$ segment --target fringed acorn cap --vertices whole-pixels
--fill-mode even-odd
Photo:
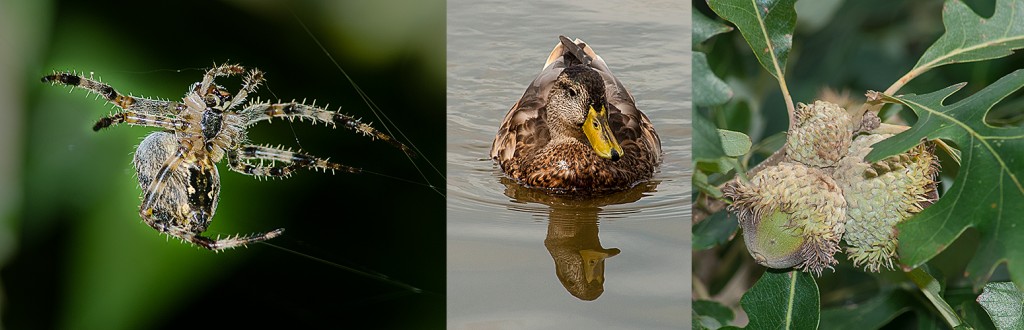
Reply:
[[[733,202],[729,209],[737,215],[744,232],[747,249],[759,264],[773,268],[783,268],[794,267],[820,275],[822,270],[838,263],[833,256],[839,249],[839,242],[844,232],[844,223],[846,216],[846,202],[838,185],[824,171],[797,163],[784,162],[763,170],[754,176],[749,183],[730,184],[722,190]]]
[[[859,122],[854,125],[847,111],[835,104],[824,101],[816,101],[810,105],[800,103],[795,111],[796,124],[788,131],[786,150],[788,159],[810,166],[822,168],[834,166],[839,160],[847,154],[852,138],[854,126],[859,126]]]
[[[848,256],[856,266],[864,266],[866,271],[878,272],[882,267],[893,269],[893,259],[897,257],[896,252],[897,241],[896,225],[922,210],[935,200],[935,178],[940,168],[929,144],[923,143],[905,152],[871,164],[864,162],[864,158],[872,149],[872,145],[892,135],[860,135],[852,142],[848,155],[839,162],[832,176],[843,189],[847,205],[846,233],[843,240],[849,245],[846,249]]]

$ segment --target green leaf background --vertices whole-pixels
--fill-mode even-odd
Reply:
[[[1001,142],[992,148],[1001,154],[1017,148],[1009,138],[1018,134],[1024,117],[1024,98],[1011,87],[996,85],[1000,79],[1017,79],[1011,72],[1024,67],[1024,56],[1019,52],[1011,54],[1007,50],[1020,48],[1015,42],[991,42],[996,35],[1017,36],[1022,1],[897,1],[867,0],[841,2],[837,10],[806,12],[798,5],[786,79],[796,102],[811,102],[827,87],[851,96],[851,106],[859,106],[865,90],[883,90],[915,66],[927,51],[932,58],[941,58],[897,93],[925,95],[965,81],[960,92],[949,97],[943,104],[948,107],[976,95],[987,97],[1005,92],[1010,95],[1001,102],[972,102],[975,120],[957,119],[983,135]],[[985,281],[1018,281],[1013,261],[1024,247],[1015,249],[1010,242],[1018,241],[1013,215],[1022,199],[1003,187],[1010,187],[1012,169],[979,176],[972,168],[986,153],[967,154],[966,149],[963,167],[943,155],[943,183],[939,190],[946,196],[956,192],[966,170],[973,190],[992,191],[989,195],[952,197],[965,207],[1002,195],[1003,213],[978,209],[979,213],[962,212],[945,226],[934,223],[920,226],[917,234],[905,233],[901,226],[901,247],[920,250],[914,265],[927,265],[951,276],[935,280],[948,288],[937,292],[938,303],[953,307],[961,321],[976,329],[989,329],[993,324],[975,301]],[[821,290],[822,320],[834,320],[827,328],[942,328],[949,327],[922,292],[899,271],[867,274],[850,266],[844,256],[838,255],[840,263],[835,272],[816,279]],[[716,127],[742,131],[752,139],[752,151],[762,150],[771,137],[779,136],[787,126],[785,106],[773,76],[740,33],[721,33],[701,43],[698,48],[707,53],[709,69],[735,93],[727,103],[696,108]],[[728,294],[716,291],[742,267],[731,259],[737,249],[742,250],[742,240],[721,241],[723,231],[702,222],[694,231],[694,242],[701,242],[703,265],[695,264],[695,280],[703,281],[713,295]],[[936,118],[923,118],[909,106],[890,106],[882,112],[888,119],[918,125],[937,125]],[[1023,167],[1018,160],[1022,152],[1003,157],[1017,168]],[[924,135],[908,136],[900,148],[914,145]],[[971,136],[956,132],[947,120],[942,134]],[[695,2],[700,12],[715,18],[714,11]],[[966,22],[987,22],[984,28],[971,28]],[[756,164],[764,155],[756,154],[746,166]],[[958,46],[953,34],[968,35]],[[718,256],[719,265],[706,259],[708,254]],[[992,214],[1002,215],[987,223],[984,218]],[[698,278],[698,274],[714,274],[721,277]],[[962,16],[943,18],[943,12]],[[994,267],[1008,259],[1008,267]],[[959,51],[974,46],[970,52]],[[935,239],[948,234],[949,239]]]
[[[702,300],[693,301],[692,313],[693,319],[692,329],[709,329],[711,330],[721,328],[731,322],[735,317],[732,310],[714,301]]]
[[[881,328],[898,316],[911,310],[916,301],[913,294],[903,290],[887,290],[866,301],[855,304],[821,310],[821,318],[828,321],[829,329],[844,330],[853,330],[876,329]]]
[[[694,51],[692,55],[692,63],[693,103],[695,107],[718,105],[725,103],[732,97],[733,93],[729,86],[714,74],[708,64],[706,54],[698,51],[701,44],[716,35],[733,30],[730,26],[721,23],[710,19],[695,9],[692,13],[692,47]]]

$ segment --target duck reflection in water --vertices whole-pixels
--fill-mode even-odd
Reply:
[[[605,264],[608,259],[620,254],[620,249],[602,247],[599,236],[599,221],[604,207],[610,205],[632,203],[656,190],[658,182],[653,180],[625,191],[603,196],[576,197],[561,195],[554,195],[544,190],[524,187],[507,178],[502,178],[502,183],[506,186],[505,195],[517,203],[540,203],[548,206],[548,229],[544,244],[554,261],[556,277],[570,294],[582,300],[590,301],[595,300],[603,294],[605,279]]]
[[[549,222],[547,236],[544,243],[554,261],[557,277],[569,293],[582,300],[596,300],[604,291],[605,260],[621,253],[618,248],[603,248],[598,237],[598,222],[581,219],[560,219],[552,218]],[[598,208],[577,210],[577,215],[590,212],[596,216]]]

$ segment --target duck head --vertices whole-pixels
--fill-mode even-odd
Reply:
[[[623,156],[623,151],[615,137],[608,122],[608,105],[605,94],[605,87],[603,79],[599,73],[593,69],[582,65],[574,65],[566,68],[560,73],[550,93],[547,110],[553,137],[572,138],[585,141],[599,157],[615,161]]]

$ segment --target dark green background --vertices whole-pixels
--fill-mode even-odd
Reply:
[[[2,61],[14,68],[1,79],[15,85],[20,107],[2,111],[16,132],[15,149],[2,157],[14,157],[10,209],[0,209],[0,266],[2,327],[10,329],[94,329],[225,327],[342,328],[359,324],[389,328],[441,328],[444,323],[444,177],[444,83],[445,7],[443,1],[293,1],[286,6],[275,1],[169,1],[165,2],[73,1],[12,1],[0,5],[9,17],[1,46],[11,50]],[[113,109],[90,95],[40,83],[38,78],[54,69],[92,72],[123,93],[178,100],[212,63],[229,61],[266,71],[267,84],[256,94],[264,99],[313,99],[381,126],[355,90],[300,25],[300,20],[405,135],[423,153],[415,162],[428,175],[425,180],[399,150],[345,130],[281,121],[260,124],[248,133],[253,143],[282,144],[376,173],[330,175],[304,171],[287,180],[258,181],[220,166],[222,185],[220,205],[208,235],[246,233],[285,227],[285,235],[269,242],[292,252],[261,244],[217,254],[164,238],[138,218],[139,190],[130,161],[136,145],[152,128],[120,126],[94,134],[92,124]],[[364,277],[336,265],[374,272],[425,290],[418,294],[386,282]],[[219,83],[235,92],[241,81],[223,78]],[[438,186],[439,192],[426,187],[426,181]]]

